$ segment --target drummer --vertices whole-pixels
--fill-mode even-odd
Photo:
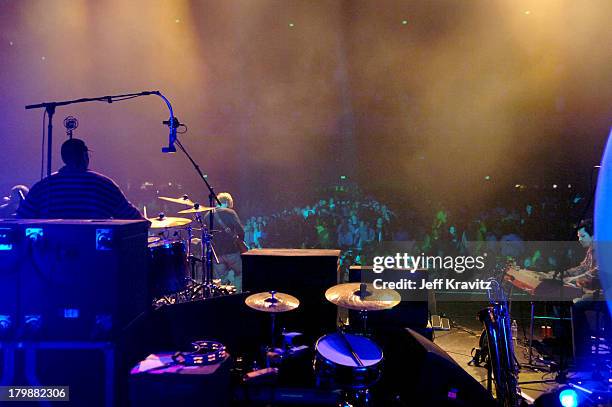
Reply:
[[[118,186],[109,178],[88,169],[89,163],[89,151],[83,140],[73,138],[64,142],[61,148],[61,157],[65,164],[59,171],[34,184],[29,193],[21,203],[17,211],[17,218],[36,219],[107,219],[111,218],[120,219],[144,219],[138,210],[126,198]]]

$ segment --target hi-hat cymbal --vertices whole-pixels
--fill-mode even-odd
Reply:
[[[183,195],[182,197],[176,198],[161,196],[157,198],[159,199],[175,203],[182,204],[189,206],[194,206],[195,202],[191,201],[188,197],[187,195]]]
[[[193,221],[187,218],[171,217],[166,217],[161,215],[155,218],[147,218],[151,223],[150,228],[154,229],[159,228],[167,228],[183,226]]]
[[[389,289],[375,289],[372,284],[365,284],[365,295],[360,298],[360,283],[346,283],[339,284],[328,289],[325,293],[326,299],[336,305],[345,308],[361,311],[373,311],[390,309],[397,305],[401,300],[401,296],[397,291]]]
[[[196,207],[194,206],[193,208],[179,211],[178,213],[182,214],[195,213],[199,213],[204,212],[213,211],[217,208],[211,207],[198,206]]]
[[[280,293],[273,291],[268,292],[264,292],[251,295],[245,299],[245,304],[249,307],[255,310],[271,313],[277,313],[289,311],[296,309],[300,303],[298,299],[288,294]]]

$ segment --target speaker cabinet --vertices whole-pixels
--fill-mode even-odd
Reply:
[[[383,347],[385,368],[382,382],[377,390],[377,395],[382,399],[401,401],[398,406],[428,405],[437,406],[489,406],[494,407],[496,403],[486,389],[457,364],[446,352],[433,342],[411,329],[397,329],[391,328],[385,332],[379,332],[376,338],[377,343]]]
[[[144,221],[116,220],[5,220],[0,222],[0,339],[77,340],[110,340],[150,308],[150,299],[148,292],[147,269],[148,264],[147,235],[148,222]],[[11,320],[3,335],[2,322],[3,318]]]
[[[330,287],[337,284],[339,279],[338,270],[339,250],[299,249],[255,249],[243,254],[243,290],[253,293],[273,290],[293,295],[300,300],[299,308],[284,315],[283,326],[289,330],[303,332],[312,340],[336,329],[336,307],[325,299],[325,291]]]

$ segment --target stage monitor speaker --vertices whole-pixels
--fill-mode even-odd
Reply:
[[[255,293],[273,290],[293,295],[301,301],[298,309],[287,314],[284,325],[287,329],[305,333],[308,337],[312,339],[334,330],[336,326],[336,307],[325,299],[325,291],[338,283],[338,270],[339,250],[306,249],[255,249],[242,254],[243,268],[243,290]]]
[[[20,343],[2,343],[0,349],[0,385],[20,387],[25,386],[68,386],[69,403],[60,403],[72,406],[110,407],[127,404],[127,365],[120,369],[121,363],[116,347],[110,343],[82,342],[69,345],[57,342],[22,342]],[[37,406],[55,405],[55,402],[24,402],[17,405]]]
[[[0,339],[77,340],[112,340],[136,320],[142,317],[150,307],[147,273],[148,267],[147,232],[149,222],[138,220],[1,220],[0,228]]]
[[[376,336],[377,343],[382,346],[384,354],[384,364],[385,368],[382,382],[376,392],[382,398],[402,402],[394,405],[403,406],[425,405],[438,406],[496,406],[495,402],[488,391],[463,369],[442,349],[436,344],[409,328],[399,330],[392,328]]]

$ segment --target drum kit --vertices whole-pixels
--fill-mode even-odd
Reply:
[[[378,382],[382,375],[383,351],[370,337],[366,328],[367,313],[391,309],[401,301],[400,295],[397,291],[387,289],[383,290],[375,289],[371,284],[359,283],[343,283],[331,287],[324,293],[327,300],[337,306],[359,312],[362,322],[361,328],[351,334],[340,328],[336,332],[324,335],[317,340],[314,347],[315,353],[313,364],[317,386],[328,389],[340,390],[342,395],[340,406],[345,407],[359,406],[366,407],[372,404],[369,389]],[[257,311],[269,313],[271,317],[271,346],[266,348],[266,365],[268,369],[273,362],[268,355],[283,355],[283,349],[275,349],[275,315],[279,313],[291,311],[299,307],[300,301],[291,295],[271,291],[254,294],[245,299],[245,305]]]
[[[178,198],[159,196],[160,200],[191,207],[177,212],[183,214],[191,214],[193,219],[182,217],[169,217],[160,212],[157,217],[148,217],[145,209],[145,218],[151,223],[150,228],[153,233],[148,239],[148,245],[150,257],[150,268],[151,288],[155,307],[221,295],[235,293],[235,287],[228,285],[222,285],[220,280],[213,280],[212,268],[206,267],[206,253],[211,252],[214,261],[219,262],[212,244],[212,233],[202,218],[202,213],[209,213],[216,208],[201,206],[184,195]],[[191,226],[194,221],[198,227]]]

